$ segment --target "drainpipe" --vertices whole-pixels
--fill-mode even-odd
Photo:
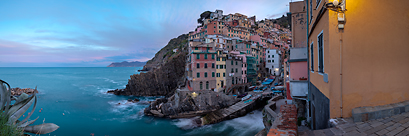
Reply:
[[[342,44],[343,40],[342,42],[343,38],[342,40],[343,36],[343,34],[341,31],[340,36],[340,106],[341,118],[343,118],[343,90],[342,85],[343,87],[342,76],[342,46],[343,42]]]
[[[308,69],[307,67],[308,77],[308,94],[307,99],[308,99],[307,103],[308,109],[307,113],[308,117],[312,116],[309,114],[311,109],[309,108],[311,107],[309,107],[311,103],[310,102],[310,95],[311,91],[310,87],[311,89],[310,82],[310,55],[307,55],[307,65]],[[307,52],[310,52],[309,35],[309,8],[308,3],[309,5],[309,0],[306,0],[305,7],[306,5],[306,11],[307,15],[306,13],[307,18],[306,16],[307,22],[306,20],[307,24],[306,30],[307,36],[306,34],[307,38]]]

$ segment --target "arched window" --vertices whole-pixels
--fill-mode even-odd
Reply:
[[[200,82],[200,90],[204,89],[203,88],[203,84],[204,83]]]
[[[210,82],[206,81],[206,89],[209,89],[209,83]]]

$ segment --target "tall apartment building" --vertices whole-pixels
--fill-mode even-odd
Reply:
[[[310,85],[309,91],[310,109],[310,116],[313,129],[320,129],[328,127],[328,121],[330,118],[345,117],[352,117],[352,109],[359,107],[370,106],[378,106],[396,103],[409,100],[409,71],[409,45],[408,31],[409,25],[409,8],[407,8],[409,1],[405,0],[398,1],[394,0],[390,1],[380,0],[340,0],[339,7],[329,4],[333,1],[315,0],[304,0],[307,10],[309,63]]]

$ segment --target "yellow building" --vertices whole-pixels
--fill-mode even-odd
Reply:
[[[333,0],[303,0],[306,2],[308,30],[309,65],[310,90],[309,95],[310,105],[309,107],[311,111],[309,115],[314,129],[320,129],[328,127],[328,119],[340,117],[352,117],[352,109],[365,106],[377,106],[391,104],[409,100],[409,31],[409,0],[337,0],[338,5],[334,5]]]
[[[220,91],[219,89],[223,88],[226,84],[226,79],[225,81],[226,73],[226,53],[223,52],[223,50],[219,50],[217,51],[216,66],[216,88],[219,92]]]

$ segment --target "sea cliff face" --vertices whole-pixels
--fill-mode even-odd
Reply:
[[[123,95],[146,96],[169,96],[173,95],[175,91],[178,86],[184,86],[185,81],[186,77],[184,77],[187,52],[187,35],[183,34],[178,37],[171,40],[169,42],[166,46],[156,53],[155,57],[148,61],[142,70],[146,71],[148,72],[141,72],[143,73],[131,75],[127,85],[125,89],[121,89],[111,90],[107,93],[112,93],[116,95]],[[177,51],[172,51],[177,48]]]

